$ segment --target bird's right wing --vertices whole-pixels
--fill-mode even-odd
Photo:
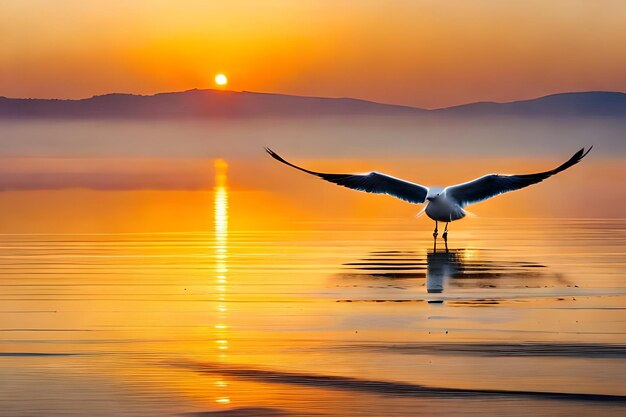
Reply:
[[[264,148],[272,157],[280,162],[307,173],[314,175],[332,183],[352,189],[365,192],[380,194],[386,194],[411,203],[418,204],[424,203],[428,192],[428,188],[424,186],[406,181],[390,176],[376,172],[372,172],[365,174],[335,174],[321,173],[308,170],[295,165],[285,160],[269,148]]]
[[[585,157],[592,147],[587,150],[581,149],[568,160],[559,166],[551,170],[543,172],[531,174],[511,175],[489,174],[469,182],[448,187],[445,190],[446,196],[454,200],[464,207],[469,204],[473,204],[504,193],[520,189],[540,182],[554,175],[567,169],[576,164]]]

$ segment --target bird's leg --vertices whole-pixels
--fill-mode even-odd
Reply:
[[[446,253],[448,252],[447,236],[448,232],[448,230],[447,232],[449,222],[446,222],[445,228],[443,233],[442,236],[444,240]]]
[[[433,233],[433,237],[436,239],[438,235],[438,223],[436,220],[435,228]]]

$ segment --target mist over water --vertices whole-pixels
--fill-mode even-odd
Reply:
[[[543,118],[479,117],[469,118],[451,116],[375,117],[331,117],[315,119],[246,119],[203,121],[194,120],[72,121],[38,119],[30,120],[3,120],[0,124],[0,150],[5,157],[100,157],[257,158],[263,146],[272,146],[313,158],[363,158],[383,156],[389,157],[434,155],[493,156],[559,155],[593,144],[599,154],[606,156],[626,153],[623,135],[626,128],[626,121],[619,118]]]
[[[316,210],[327,211],[334,217],[352,216],[356,210],[374,210],[378,216],[389,217],[412,215],[419,211],[407,205],[379,196],[364,196],[338,189],[278,166],[264,154],[263,147],[268,145],[289,159],[313,169],[331,172],[363,172],[375,170],[427,185],[449,185],[464,182],[488,173],[519,173],[536,172],[554,167],[582,147],[594,145],[593,151],[583,164],[540,185],[506,197],[507,205],[492,201],[481,204],[479,213],[504,217],[623,217],[626,213],[622,207],[626,199],[624,158],[626,143],[623,139],[626,123],[618,118],[587,118],[427,117],[403,117],[399,116],[304,119],[249,119],[213,121],[120,121],[4,120],[0,123],[0,187],[6,207],[17,208],[6,193],[10,191],[74,190],[79,189],[110,191],[206,191],[212,188],[213,160],[220,157],[230,164],[231,190],[275,194],[275,199],[288,200],[305,218],[313,203]],[[113,198],[108,205],[119,205]]]

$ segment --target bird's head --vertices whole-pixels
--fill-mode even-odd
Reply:
[[[426,198],[426,200],[431,201],[433,201],[437,199],[442,196],[444,189],[441,187],[431,187],[428,192],[428,194]]]

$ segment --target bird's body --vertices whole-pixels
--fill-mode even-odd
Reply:
[[[581,149],[567,161],[554,169],[543,172],[531,174],[513,175],[490,174],[468,182],[443,188],[439,187],[429,187],[406,181],[384,174],[376,172],[361,174],[335,174],[321,173],[305,169],[288,162],[267,147],[266,150],[272,157],[280,162],[312,175],[345,187],[360,191],[379,194],[387,194],[413,204],[427,204],[424,210],[427,216],[436,222],[433,235],[436,239],[438,233],[437,222],[446,222],[446,227],[443,234],[444,241],[447,237],[448,223],[466,217],[465,206],[477,203],[504,193],[520,189],[540,182],[551,176],[563,171],[576,164],[585,157],[592,147],[587,150]]]
[[[442,194],[429,200],[425,210],[426,215],[433,220],[444,222],[450,222],[461,219],[466,216],[465,210],[454,200],[446,197],[445,190]]]

